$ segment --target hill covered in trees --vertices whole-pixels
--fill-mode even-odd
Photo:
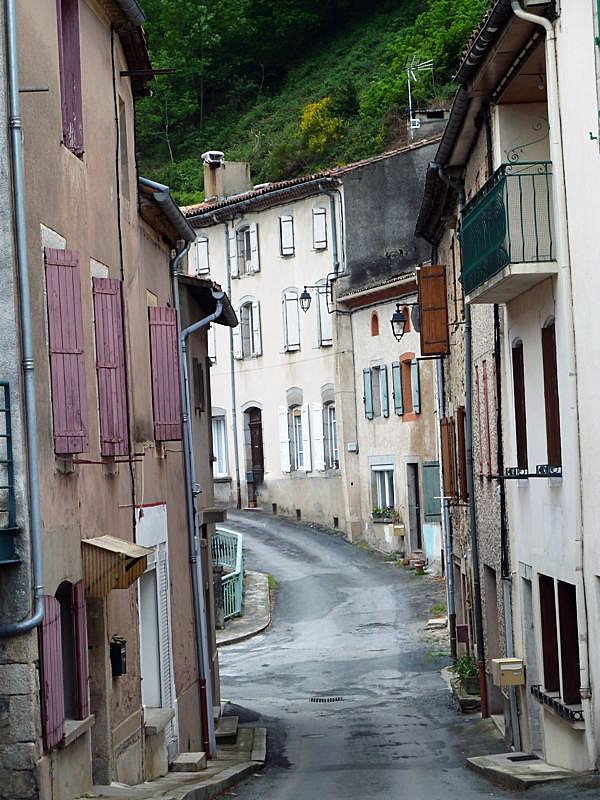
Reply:
[[[413,91],[416,103],[432,106],[447,102],[453,92],[452,75],[466,41],[489,4],[489,0],[276,0],[144,0],[148,41],[154,67],[176,70],[151,82],[152,95],[137,102],[138,155],[142,172],[171,185],[180,204],[200,199],[202,188],[201,153],[208,149],[222,149],[230,160],[250,160],[255,181],[283,179],[373,155],[405,137],[407,97],[406,63],[433,59],[435,69],[421,73]]]

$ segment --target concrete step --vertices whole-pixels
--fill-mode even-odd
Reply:
[[[239,717],[235,715],[225,716],[220,718],[215,730],[217,742],[228,741],[234,741],[237,735],[239,721]]]
[[[176,756],[171,763],[169,769],[173,772],[198,772],[206,769],[207,763],[206,754],[203,752],[189,752],[187,753],[181,753]]]

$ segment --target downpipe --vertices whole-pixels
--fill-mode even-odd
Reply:
[[[42,551],[41,542],[41,524],[38,465],[37,421],[31,315],[28,256],[27,251],[22,130],[20,111],[16,9],[16,0],[6,0],[7,56],[7,70],[9,101],[9,123],[10,155],[12,174],[19,303],[22,357],[23,387],[25,410],[26,463],[30,537],[30,559],[33,582],[33,607],[31,616],[17,622],[0,625],[0,639],[23,634],[39,626],[44,616]]]
[[[555,189],[552,194],[553,209],[556,226],[557,255],[560,272],[564,274],[565,303],[568,308],[569,322],[567,337],[569,362],[573,367],[568,371],[573,380],[573,396],[576,413],[576,456],[574,467],[573,483],[578,492],[578,502],[576,506],[575,535],[575,549],[576,557],[575,572],[579,636],[580,692],[585,725],[585,736],[590,765],[595,769],[597,763],[590,674],[589,631],[585,577],[585,555],[583,517],[583,495],[581,487],[582,464],[581,451],[581,434],[578,395],[578,371],[568,230],[559,93],[557,66],[556,35],[552,23],[546,18],[525,12],[517,0],[512,0],[511,5],[514,14],[520,19],[543,27],[545,31],[545,44],[547,97],[549,129],[549,145]]]
[[[234,448],[234,464],[236,483],[237,509],[242,509],[241,496],[240,463],[239,453],[237,411],[236,385],[235,374],[235,363],[233,343],[233,331],[231,327],[229,330],[230,346],[230,381],[231,401],[232,431]],[[227,275],[227,289],[228,295],[231,299],[231,280],[229,240],[228,222],[224,222],[224,231],[225,274]]]

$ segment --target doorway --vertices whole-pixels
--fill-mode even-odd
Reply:
[[[262,417],[261,409],[257,407],[251,407],[244,412],[244,422],[246,453],[246,478],[248,494],[248,506],[254,508],[258,505],[258,491],[264,480],[264,459]]]
[[[419,474],[419,467],[418,463],[407,463],[407,470],[408,515],[410,544],[412,552],[422,550],[422,536],[421,513],[420,497]]]

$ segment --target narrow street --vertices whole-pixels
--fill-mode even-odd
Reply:
[[[481,721],[478,715],[460,716],[451,706],[450,695],[439,673],[448,657],[423,639],[423,624],[433,603],[431,579],[420,578],[340,539],[306,526],[252,513],[230,513],[227,526],[244,533],[246,567],[271,573],[278,584],[271,628],[263,635],[220,650],[222,697],[231,698],[241,722],[258,720],[268,727],[268,767],[233,790],[244,800],[344,800],[351,798],[393,798],[445,800],[514,796],[491,785],[465,767],[465,757],[506,750],[489,723]],[[576,798],[597,796],[597,786],[550,784],[526,793],[531,800],[553,797]],[[342,697],[341,701],[329,703],[310,702],[313,697]]]

